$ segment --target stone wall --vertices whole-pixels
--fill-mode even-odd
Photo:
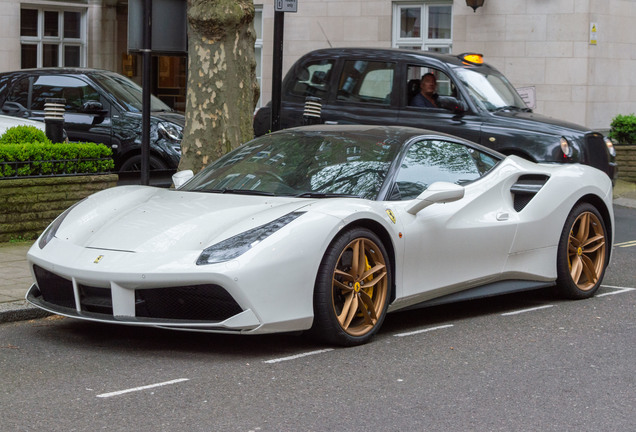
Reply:
[[[62,212],[76,202],[96,192],[107,188],[116,186],[118,178],[117,174],[107,174],[103,175],[86,175],[63,177],[4,179],[0,180],[0,242],[6,242],[15,239],[34,239]]]
[[[619,179],[632,182],[636,182],[636,145],[616,145],[617,159],[619,174]]]

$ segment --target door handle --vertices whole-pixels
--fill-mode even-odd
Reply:
[[[509,219],[509,213],[507,212],[498,212],[496,216],[496,219],[499,221],[505,221]]]
[[[325,121],[324,124],[329,125],[337,125],[338,123],[338,121]]]

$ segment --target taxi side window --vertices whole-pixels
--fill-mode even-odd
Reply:
[[[422,140],[411,145],[401,164],[390,200],[407,200],[414,199],[434,182],[442,181],[460,184],[466,184],[482,177],[499,161],[495,158],[477,150],[458,143],[440,140]]]
[[[435,93],[443,98],[448,97],[458,98],[458,94],[456,86],[447,74],[439,70],[425,66],[419,65],[409,65],[407,69],[407,105],[413,106],[412,101],[415,96],[421,91],[420,84],[421,78],[426,74],[430,73],[434,75],[436,80],[436,88]]]
[[[318,97],[325,97],[329,89],[328,86],[332,69],[334,64],[334,60],[320,60],[307,63],[301,66],[298,70],[288,90],[292,95],[303,97],[311,96]]]
[[[396,65],[395,63],[358,60],[344,62],[344,68],[339,80],[337,95],[338,100],[386,105],[390,104],[393,85],[393,81]]]

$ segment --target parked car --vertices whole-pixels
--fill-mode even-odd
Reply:
[[[516,155],[535,162],[583,163],[600,169],[614,180],[618,174],[613,143],[601,134],[580,126],[533,113],[505,77],[493,67],[483,62],[483,56],[476,54],[455,55],[399,49],[336,48],[312,51],[300,58],[291,68],[284,79],[282,91],[281,129],[302,125],[306,97],[317,97],[322,105],[321,117],[325,124],[382,124],[418,127],[453,134],[496,150],[507,155]],[[437,108],[423,108],[409,105],[420,89],[420,78],[430,71],[437,79]],[[270,130],[271,107],[267,105],[256,112],[254,119],[254,132],[257,137]]]
[[[26,255],[35,280],[26,298],[37,307],[62,315],[92,321],[197,331],[252,334],[309,330],[329,343],[352,345],[366,342],[379,330],[386,313],[402,309],[545,287],[567,298],[589,298],[599,288],[611,255],[614,229],[611,180],[601,171],[581,164],[537,164],[512,155],[508,157],[468,141],[435,132],[403,127],[323,125],[289,129],[262,136],[244,144],[207,167],[176,190],[141,186],[124,186],[97,193],[64,212],[45,231]]]
[[[0,135],[4,134],[4,132],[8,129],[15,126],[33,126],[41,130],[41,131],[45,131],[45,125],[43,122],[20,118],[13,117],[4,115],[0,115]]]
[[[4,115],[44,121],[44,106],[46,98],[65,98],[64,126],[69,140],[102,143],[112,148],[116,168],[123,171],[139,170],[141,165],[142,89],[129,79],[116,73],[102,70],[77,68],[42,68],[0,73],[0,110]],[[177,169],[180,157],[180,145],[185,118],[155,97],[151,96],[150,169]]]

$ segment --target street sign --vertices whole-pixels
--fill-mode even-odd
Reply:
[[[278,12],[297,12],[297,0],[275,0],[275,11]]]

